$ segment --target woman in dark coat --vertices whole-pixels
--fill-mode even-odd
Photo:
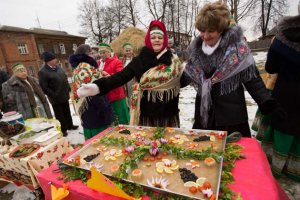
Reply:
[[[132,60],[123,70],[109,77],[100,79],[93,82],[96,84],[89,84],[84,86],[77,91],[80,96],[90,96],[98,93],[105,94],[109,91],[126,83],[132,79],[135,78],[137,82],[133,87],[132,100],[131,98],[130,125],[158,126],[163,127],[180,127],[178,106],[180,86],[182,85],[181,80],[183,70],[180,62],[177,56],[172,54],[167,48],[168,40],[167,32],[164,24],[159,21],[155,20],[150,23],[149,29],[145,38],[145,47],[143,47],[139,55]]]
[[[244,39],[241,28],[237,26],[230,26],[230,13],[226,5],[218,2],[207,4],[201,9],[197,17],[195,24],[201,35],[194,39],[188,49],[189,58],[186,67],[185,71],[190,77],[197,92],[195,107],[195,121],[193,127],[197,129],[225,130],[230,133],[236,131],[241,132],[244,137],[251,137],[248,121],[247,111],[244,93],[244,88],[246,88],[252,97],[258,104],[262,112],[267,113],[278,106],[268,93],[256,67],[255,62],[246,41]]]
[[[85,139],[88,139],[96,135],[105,129],[111,124],[113,119],[112,115],[112,111],[108,100],[106,96],[95,95],[95,96],[87,98],[79,98],[77,94],[77,90],[82,84],[86,84],[96,80],[101,77],[101,73],[98,69],[97,61],[92,57],[92,48],[88,45],[84,44],[79,46],[75,52],[75,54],[71,56],[69,60],[71,64],[74,69],[73,76],[74,81],[73,84],[73,91],[75,103],[75,106],[80,116],[84,132]]]
[[[266,131],[264,140],[263,141],[263,146],[265,149],[271,163],[271,168],[273,173],[277,178],[284,174],[300,183],[300,113],[299,115],[300,107],[300,15],[297,16],[284,18],[278,25],[278,33],[268,52],[266,65],[265,66],[267,72],[271,74],[278,73],[277,80],[272,95],[282,106],[285,110],[287,114],[286,119],[276,113],[271,115],[271,127]]]

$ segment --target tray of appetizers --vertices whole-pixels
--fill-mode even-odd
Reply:
[[[171,128],[132,126],[119,125],[113,128],[104,135],[94,139],[63,161],[65,164],[88,170],[93,166],[105,175],[112,177],[124,172],[125,178],[123,180],[140,184],[143,186],[162,193],[170,193],[186,197],[197,199],[208,199],[212,197],[218,199],[223,159],[221,155],[225,148],[227,133],[223,131]],[[126,171],[122,170],[125,164]]]

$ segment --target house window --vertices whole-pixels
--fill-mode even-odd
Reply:
[[[38,44],[39,53],[42,54],[44,52],[44,48],[43,44]]]
[[[59,53],[58,46],[59,45],[55,44],[53,46],[54,54],[58,54]]]
[[[22,43],[23,44],[18,44],[17,46],[20,54],[28,54],[28,49],[26,44]]]
[[[33,66],[29,66],[28,69],[28,71],[30,76],[34,76],[34,67]]]
[[[77,48],[77,44],[73,44],[73,48],[72,48],[74,52],[75,52]]]
[[[65,47],[63,43],[60,43],[59,46],[61,54],[66,54]]]

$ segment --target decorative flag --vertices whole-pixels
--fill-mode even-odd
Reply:
[[[91,170],[91,177],[87,182],[87,186],[92,189],[98,191],[109,194],[115,196],[130,200],[134,200],[136,199],[132,197],[127,194],[106,177],[99,172],[93,165],[90,170]]]
[[[52,200],[61,200],[68,196],[69,195],[69,191],[66,185],[67,184],[63,184],[63,187],[57,189],[52,183],[50,183],[51,185],[51,190]]]

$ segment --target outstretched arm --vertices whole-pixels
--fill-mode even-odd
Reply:
[[[93,96],[99,93],[103,95],[114,89],[123,85],[128,82],[135,76],[134,67],[136,66],[134,61],[133,61],[125,68],[124,68],[120,71],[110,76],[102,78],[97,80],[92,83],[84,85],[78,89],[77,93],[79,97]]]

